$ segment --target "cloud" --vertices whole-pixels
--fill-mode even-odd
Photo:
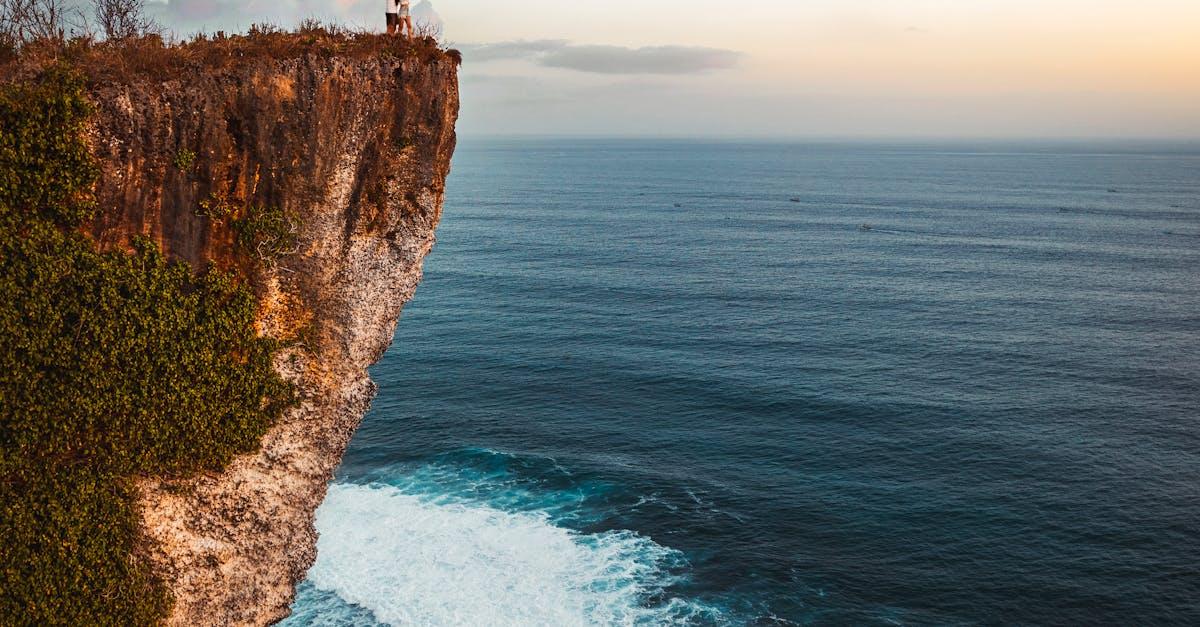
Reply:
[[[667,46],[646,47],[633,49],[615,46],[569,46],[550,53],[539,61],[544,66],[572,69],[585,72],[609,74],[689,74],[734,67],[740,59],[740,53],[720,49],[697,47]]]
[[[441,33],[444,29],[444,21],[434,8],[431,0],[423,0],[411,9],[415,25],[423,26],[433,32]]]
[[[567,41],[560,40],[537,40],[533,41],[515,41],[479,44],[467,44],[458,47],[468,61],[477,62],[512,59],[524,59],[533,58],[548,52],[559,50],[569,45]]]
[[[525,59],[546,67],[569,69],[582,72],[606,74],[692,74],[713,70],[728,69],[736,66],[742,56],[740,52],[706,47],[660,46],[633,48],[604,45],[577,45],[561,40],[535,40],[466,45],[461,48],[468,62],[482,62],[498,60]]]

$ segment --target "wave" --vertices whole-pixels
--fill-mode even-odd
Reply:
[[[397,478],[398,485],[335,483],[317,514],[318,558],[285,625],[362,625],[368,613],[376,623],[431,625],[660,625],[722,622],[719,611],[702,603],[669,595],[669,588],[684,578],[688,563],[681,553],[626,529],[584,533],[559,525],[549,509],[515,507],[512,495],[493,502],[464,498],[450,490],[439,492],[424,480],[431,476],[427,467]]]

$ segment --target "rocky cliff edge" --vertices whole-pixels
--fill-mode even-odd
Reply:
[[[284,53],[248,57],[244,51],[218,51],[228,57],[215,68],[200,61],[169,72],[109,67],[89,88],[96,108],[89,140],[103,170],[97,194],[102,213],[91,229],[102,247],[124,247],[134,235],[149,235],[170,255],[199,267],[209,263],[239,268],[253,285],[260,301],[259,331],[291,344],[277,356],[277,369],[297,386],[301,402],[266,434],[259,452],[239,458],[222,474],[175,480],[146,479],[140,485],[145,554],[174,596],[171,625],[268,624],[286,617],[296,586],[315,559],[314,513],[350,439],[376,391],[366,369],[388,348],[403,305],[413,296],[440,217],[455,136],[458,109],[457,58],[436,48],[385,44],[368,52],[307,49],[293,41]],[[237,233],[211,209],[222,203],[269,208],[294,219],[288,249],[270,257],[237,249]]]

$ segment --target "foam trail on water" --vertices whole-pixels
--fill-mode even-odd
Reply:
[[[554,525],[546,511],[505,511],[484,503],[435,501],[390,485],[333,484],[317,515],[319,559],[309,574],[309,584],[372,613],[378,622],[399,625],[655,625],[692,622],[706,615],[712,620],[711,609],[679,599],[661,600],[662,591],[676,579],[671,573],[685,564],[681,554],[627,530],[584,534]]]

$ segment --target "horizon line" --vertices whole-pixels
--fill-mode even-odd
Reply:
[[[533,140],[542,139],[565,140],[648,140],[671,141],[734,141],[768,143],[812,142],[817,143],[957,143],[978,142],[1001,143],[1062,143],[1190,145],[1200,146],[1200,135],[1191,137],[1135,136],[1072,136],[1014,135],[1009,136],[965,135],[960,136],[940,135],[791,135],[786,136],[751,134],[657,134],[611,133],[481,133],[458,131],[458,139],[483,140]]]

